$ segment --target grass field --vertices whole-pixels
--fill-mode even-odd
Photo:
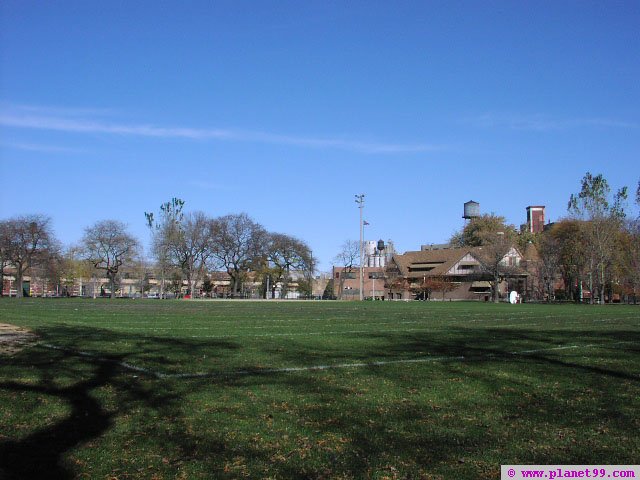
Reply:
[[[500,464],[637,464],[640,458],[640,307],[614,306],[601,307],[446,303],[238,302],[0,299],[0,322],[31,328],[40,336],[37,344],[11,357],[0,357],[0,478],[424,478],[467,479],[500,478]]]

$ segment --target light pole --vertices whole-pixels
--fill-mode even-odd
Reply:
[[[364,269],[363,265],[364,261],[363,256],[363,242],[364,228],[363,217],[364,199],[365,195],[363,194],[355,195],[355,202],[359,205],[360,215],[360,241],[359,245],[360,261],[360,267],[359,296],[359,300],[363,301],[364,297],[363,293],[364,285]]]

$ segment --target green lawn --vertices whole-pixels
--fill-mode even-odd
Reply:
[[[0,299],[0,322],[29,327],[40,336],[38,344],[12,357],[0,357],[0,478],[446,478],[463,479],[500,478],[500,464],[637,464],[640,457],[640,306],[502,305],[474,303],[210,302],[186,301]]]

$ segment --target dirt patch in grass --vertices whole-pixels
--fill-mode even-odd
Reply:
[[[34,333],[27,329],[10,324],[0,323],[0,355],[13,355],[34,343],[37,339],[37,337]]]

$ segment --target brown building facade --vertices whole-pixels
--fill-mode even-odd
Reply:
[[[530,233],[539,233],[544,230],[545,220],[545,206],[529,206],[526,208],[527,214],[527,226]]]

